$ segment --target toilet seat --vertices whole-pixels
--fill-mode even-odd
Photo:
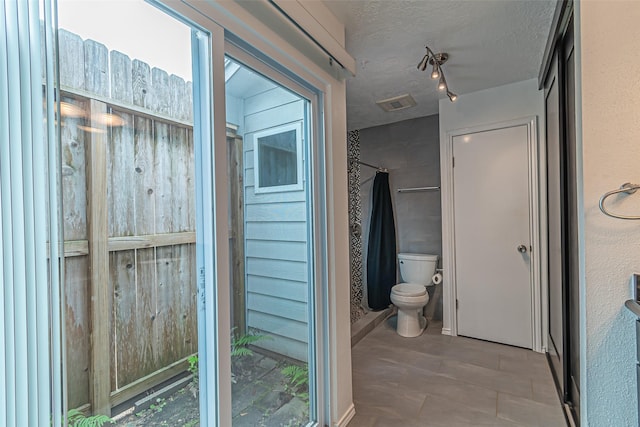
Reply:
[[[399,296],[408,297],[418,297],[426,294],[427,292],[425,286],[417,284],[409,283],[401,283],[392,287],[391,292]]]

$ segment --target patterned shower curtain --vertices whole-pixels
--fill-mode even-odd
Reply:
[[[348,173],[349,195],[350,251],[350,301],[351,305],[350,314],[350,319],[352,324],[361,319],[366,313],[363,303],[364,286],[363,275],[363,237],[361,233],[361,222],[362,218],[360,188],[360,165],[357,160],[360,158],[360,153],[359,130],[348,131],[347,149],[348,151]]]

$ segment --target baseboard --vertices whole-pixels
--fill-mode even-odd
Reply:
[[[356,406],[352,403],[348,409],[345,413],[336,424],[333,425],[336,427],[346,427],[356,414],[355,407]]]
[[[451,329],[449,328],[442,328],[442,335],[452,335]]]

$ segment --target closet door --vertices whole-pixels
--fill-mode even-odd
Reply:
[[[547,146],[547,183],[548,251],[549,321],[548,337],[549,345],[548,353],[553,372],[560,389],[564,391],[564,369],[565,365],[564,332],[565,317],[564,303],[565,299],[564,294],[562,261],[563,257],[563,223],[562,219],[563,183],[561,166],[563,162],[561,146],[561,91],[559,61],[557,53],[553,60],[551,68],[546,80],[545,87],[546,138]]]
[[[565,96],[564,132],[565,140],[564,150],[565,154],[565,198],[566,208],[565,215],[566,239],[564,258],[564,267],[566,271],[567,315],[568,373],[567,398],[577,424],[579,419],[580,395],[579,387],[580,381],[579,291],[578,236],[577,218],[576,149],[575,102],[575,63],[573,29],[573,21],[571,21],[563,41],[564,80]]]
[[[579,380],[580,361],[579,356],[579,297],[576,168],[575,108],[575,70],[573,40],[573,20],[569,19],[566,29],[558,39],[544,85],[545,103],[547,154],[548,264],[549,308],[548,353],[551,367],[563,402],[571,412],[575,423],[579,425],[579,405],[580,401]]]

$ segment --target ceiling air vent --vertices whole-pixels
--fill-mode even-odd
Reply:
[[[412,107],[416,105],[416,101],[408,94],[402,95],[387,99],[378,101],[376,101],[376,104],[381,107],[384,111],[389,112],[396,111]]]

